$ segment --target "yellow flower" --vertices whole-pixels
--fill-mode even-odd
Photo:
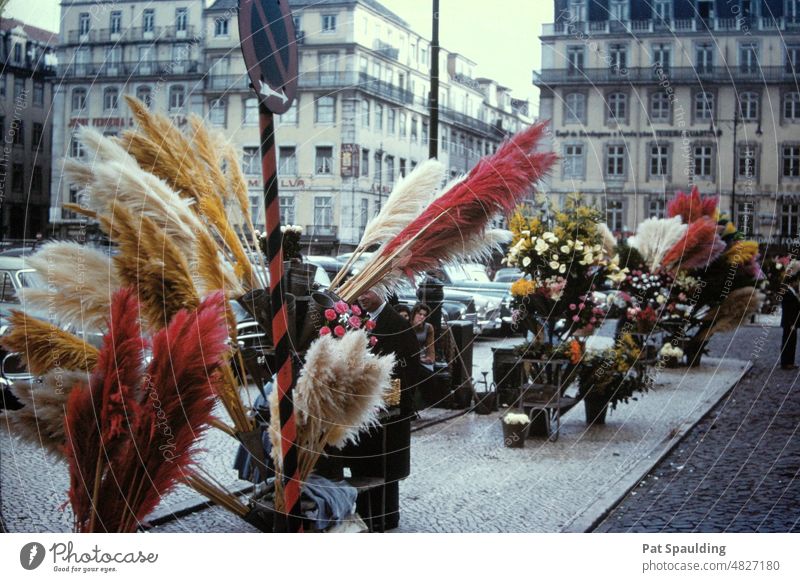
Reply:
[[[511,291],[512,295],[519,297],[523,297],[533,293],[536,289],[536,285],[533,281],[523,278],[521,278],[513,283],[511,286]]]
[[[736,241],[724,254],[726,260],[729,264],[742,265],[751,261],[759,252],[759,244],[755,241]]]
[[[735,226],[732,222],[728,222],[725,227],[723,234],[724,235],[729,235],[734,234],[737,230]]]

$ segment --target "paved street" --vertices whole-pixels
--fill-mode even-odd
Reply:
[[[800,532],[800,439],[797,434],[800,423],[800,397],[797,371],[785,371],[777,367],[781,330],[777,327],[743,327],[735,333],[718,336],[711,341],[711,354],[752,360],[755,366],[739,385],[706,416],[668,456],[656,466],[595,531],[606,532]]]

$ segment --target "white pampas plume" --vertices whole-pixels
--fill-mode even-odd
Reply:
[[[34,380],[15,382],[10,389],[24,407],[18,410],[4,412],[11,433],[28,443],[42,448],[45,452],[63,460],[63,446],[65,442],[64,418],[66,404],[72,389],[89,384],[89,374],[85,372],[67,371],[59,369],[48,373]]]
[[[672,218],[664,218],[660,219],[652,218],[644,220],[639,226],[635,235],[628,239],[628,244],[639,252],[652,270],[656,270],[667,251],[671,248],[682,238],[688,226],[683,224],[680,215]]]
[[[602,243],[604,250],[609,257],[614,256],[617,243],[617,241],[607,224],[603,222],[597,224],[597,230],[602,238]]]
[[[434,159],[429,159],[417,166],[407,177],[400,179],[389,196],[379,214],[367,224],[359,246],[365,248],[390,240],[414,219],[431,201],[436,191],[444,178],[445,167],[442,163]]]
[[[121,287],[110,257],[101,251],[73,242],[53,242],[46,244],[38,251],[27,259],[27,264],[36,270],[39,277],[47,284],[43,287],[25,287],[22,291],[23,308],[27,311],[53,314],[59,322],[82,329],[103,330],[110,308],[111,296]]]

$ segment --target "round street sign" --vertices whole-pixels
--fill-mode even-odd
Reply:
[[[296,95],[298,66],[297,48],[294,25],[288,0],[240,0],[238,21],[241,46],[251,82],[261,102],[273,113],[280,114],[289,109]]]

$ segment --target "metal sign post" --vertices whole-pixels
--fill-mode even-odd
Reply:
[[[270,280],[271,315],[280,416],[283,493],[283,507],[275,507],[286,514],[286,532],[302,532],[300,504],[300,482],[298,476],[295,416],[293,402],[294,377],[287,326],[287,315],[283,292],[283,279],[284,275],[273,114],[280,114],[289,109],[295,97],[297,86],[298,59],[294,24],[287,0],[240,0],[238,20],[241,46],[251,83],[259,99],[260,140],[266,213],[267,255]]]

